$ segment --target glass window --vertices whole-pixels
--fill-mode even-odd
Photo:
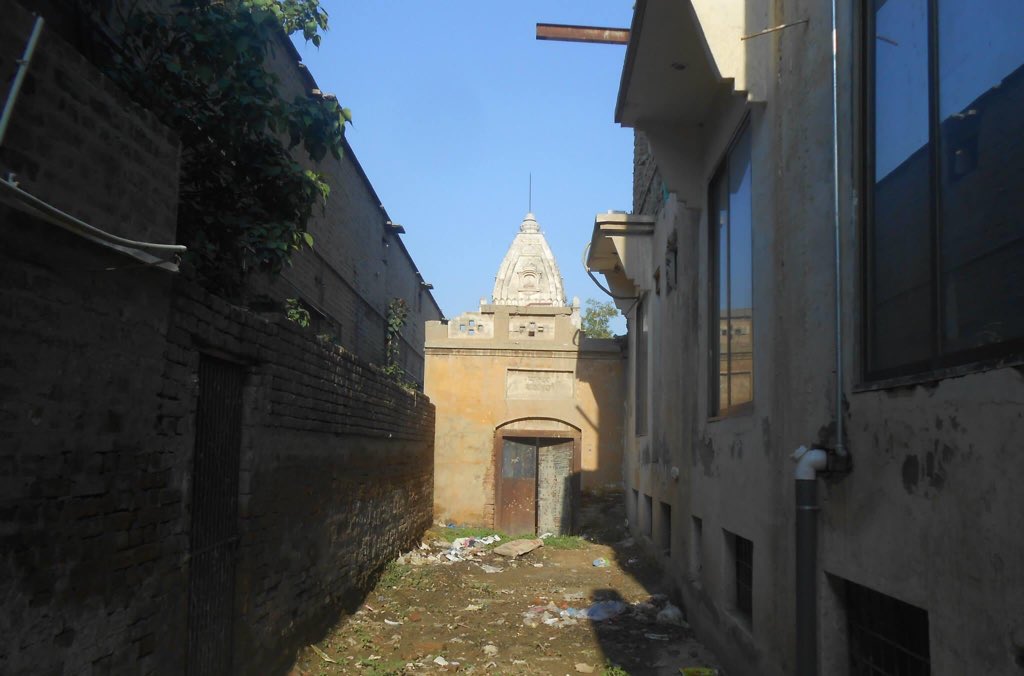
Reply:
[[[965,0],[874,0],[867,18],[868,173],[869,195],[867,301],[867,369],[870,379],[904,375],[1021,351],[1024,346],[1024,129],[1024,43],[1019,37],[1024,21],[1024,4],[1018,0],[991,0],[982,6]]]
[[[751,142],[749,126],[745,126],[730,149],[725,160],[714,176],[710,188],[711,229],[709,238],[711,278],[717,282],[711,288],[712,337],[710,341],[711,363],[711,415],[720,415],[732,408],[751,401],[753,369],[752,334],[753,313],[752,260]]]

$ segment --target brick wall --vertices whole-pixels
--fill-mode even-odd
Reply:
[[[64,211],[110,233],[139,240],[169,243],[174,241],[177,215],[179,146],[176,137],[149,112],[137,106],[46,24],[20,92],[0,154],[4,175],[13,171],[21,187]],[[15,2],[0,2],[4,19],[0,24],[0,81],[5,95],[32,29],[33,16]]]
[[[352,355],[319,341],[280,317],[270,321],[214,298],[166,273],[134,267],[107,270],[124,262],[119,255],[7,209],[0,210],[0,305],[1,309],[0,386],[0,592],[6,601],[0,619],[0,674],[91,669],[150,673],[180,673],[184,657],[192,471],[199,356],[202,352],[238,361],[245,369],[236,608],[236,664],[241,670],[271,673],[287,665],[296,647],[312,639],[364,593],[383,564],[416,540],[430,523],[432,502],[433,407],[424,396],[403,391]]]
[[[431,520],[434,410],[426,398],[398,388],[362,359],[323,342],[278,315],[267,318],[231,305],[174,276],[0,203],[0,529],[0,673],[183,673],[186,656],[193,496],[193,473],[200,354],[238,363],[244,374],[233,634],[236,671],[280,674],[295,652],[363,595],[384,563],[419,537]],[[169,241],[173,238],[178,154],[174,138],[119,93],[54,35],[44,33],[30,85],[16,112],[10,145],[0,151],[0,170],[19,170],[26,186],[63,209],[124,236]],[[31,20],[17,4],[4,2],[0,63],[7,75]]]
[[[338,161],[329,156],[315,164],[300,156],[299,162],[323,174],[331,189],[327,209],[315,210],[308,227],[315,240],[313,250],[305,249],[293,256],[292,263],[276,281],[263,280],[262,291],[275,298],[301,297],[330,318],[326,332],[335,336],[340,345],[374,363],[384,364],[387,305],[395,297],[406,299],[409,311],[400,352],[400,362],[413,380],[423,383],[424,322],[443,318],[430,290],[424,289],[415,263],[397,234],[389,232],[386,223],[391,218],[362,168],[352,148],[347,143],[342,158]],[[317,86],[309,72],[299,64],[290,44],[283,41],[270,65],[280,80],[282,93],[288,99],[307,94]],[[344,91],[336,93],[344,106]],[[334,33],[326,35],[326,40],[339,38]]]

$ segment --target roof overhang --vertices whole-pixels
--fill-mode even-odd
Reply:
[[[634,12],[615,112],[615,121],[627,127],[641,127],[651,124],[683,125],[696,124],[706,120],[718,94],[724,89],[732,92],[733,78],[745,81],[745,62],[740,38],[743,30],[743,2],[736,0],[637,0]]]
[[[636,295],[639,284],[637,271],[632,269],[631,261],[643,260],[649,249],[651,236],[654,232],[655,220],[653,216],[643,216],[617,212],[596,215],[586,262],[589,271],[602,273],[608,281],[609,288],[615,296],[632,297]]]

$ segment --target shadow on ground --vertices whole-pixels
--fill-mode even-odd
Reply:
[[[584,496],[581,509],[580,532],[589,541],[612,548],[614,561],[609,561],[635,580],[651,597],[645,602],[634,603],[627,612],[609,620],[591,623],[592,631],[605,658],[605,674],[623,673],[638,676],[682,673],[697,676],[705,673],[723,675],[714,656],[695,639],[677,598],[673,598],[662,563],[628,534],[624,496],[621,491],[603,491]],[[616,589],[597,589],[592,594],[593,601],[626,601]],[[659,616],[666,619],[673,614],[672,607],[678,608],[682,618],[680,623],[658,621]]]

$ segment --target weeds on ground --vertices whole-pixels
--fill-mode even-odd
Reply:
[[[363,659],[358,662],[358,665],[363,668],[362,673],[368,676],[398,676],[405,673],[405,660],[377,660]]]
[[[630,676],[629,672],[620,666],[608,661],[601,672],[601,676]]]
[[[502,540],[508,539],[505,534],[492,528],[465,526],[460,527],[451,527],[439,528],[434,531],[438,536],[450,542],[458,538],[473,537],[478,538],[496,534],[501,536]]]
[[[387,565],[378,582],[378,586],[385,587],[393,587],[397,586],[405,575],[410,570],[410,566],[401,564],[396,561],[391,561]]]
[[[544,539],[544,547],[559,550],[577,550],[586,548],[589,544],[586,540],[578,536],[558,535],[549,537]]]

